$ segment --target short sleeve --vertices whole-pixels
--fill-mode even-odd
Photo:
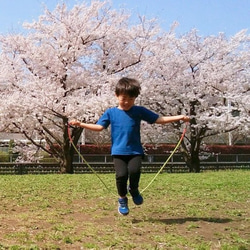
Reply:
[[[156,113],[144,107],[141,107],[142,119],[143,120],[149,123],[150,124],[152,124],[156,122],[156,121],[159,117],[160,116]]]
[[[109,114],[110,109],[107,109],[99,119],[96,124],[103,126],[105,128],[107,128],[110,124],[110,112]]]

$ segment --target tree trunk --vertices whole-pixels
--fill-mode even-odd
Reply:
[[[190,151],[189,153],[190,155],[188,163],[189,171],[199,173],[200,171],[200,162],[199,155],[200,147],[202,139],[201,135],[202,135],[203,130],[201,128],[200,132],[197,126],[197,122],[195,118],[196,114],[196,107],[199,103],[198,99],[190,102],[190,116],[192,116],[191,120],[190,121]]]
[[[200,161],[199,157],[200,147],[202,139],[203,138],[199,137],[200,133],[195,129],[191,127],[190,139],[189,141],[190,145],[188,146],[186,145],[184,139],[181,143],[181,147],[180,150],[186,163],[188,168],[189,168],[189,172],[193,172],[198,173],[200,172]],[[190,121],[194,124],[196,124],[196,122],[193,118],[193,121]]]
[[[192,153],[188,152],[188,151],[185,145],[183,144],[180,149],[183,157],[189,170],[189,172],[194,172],[199,173],[200,171],[200,165],[199,152],[195,151]]]
[[[62,149],[63,147],[63,159],[61,163],[60,164],[61,173],[65,173],[72,174],[74,173],[73,163],[74,155],[76,152],[75,148],[74,148],[72,144],[73,142],[75,146],[77,146],[78,141],[83,130],[82,128],[73,128],[72,131],[68,131],[68,127],[66,126],[65,125],[64,136],[64,143]],[[70,141],[70,136],[72,139],[72,141]],[[67,134],[70,133],[71,133],[71,135]]]
[[[69,154],[67,154],[64,160],[61,165],[61,172],[63,173],[72,174],[74,173],[73,164],[72,165],[73,161],[73,155]]]
[[[67,134],[71,131],[68,131],[68,126],[66,125],[64,127],[64,139],[63,143],[61,147],[62,147],[62,159],[60,162],[60,167],[61,173],[66,173],[71,174],[75,171],[73,171],[73,166],[72,164],[73,160],[73,156],[74,152],[72,152],[72,146],[70,143],[69,134]],[[68,124],[67,123],[67,121],[64,121],[64,124]]]
[[[72,174],[74,173],[73,166],[72,161],[73,163],[73,161],[69,155],[68,156],[67,155],[61,163],[60,161],[60,169],[61,173],[65,173]]]
[[[191,158],[189,162],[188,163],[189,171],[192,172],[199,173],[200,171],[200,165],[199,152],[195,151],[191,156]]]

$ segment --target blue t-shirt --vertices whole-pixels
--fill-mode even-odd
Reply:
[[[141,146],[140,125],[142,120],[152,124],[158,119],[159,115],[151,111],[144,107],[140,106],[133,106],[130,110],[126,111],[115,107],[107,109],[97,122],[97,124],[102,126],[106,129],[111,124],[111,140],[112,144],[111,151],[111,155],[133,155],[144,154],[142,144]]]

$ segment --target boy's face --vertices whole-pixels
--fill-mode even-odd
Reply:
[[[118,108],[119,108],[123,110],[128,111],[134,104],[136,97],[131,97],[127,95],[118,95],[120,96],[116,96],[118,100],[119,106],[118,104]]]

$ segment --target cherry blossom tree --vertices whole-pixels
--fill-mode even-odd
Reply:
[[[141,82],[142,92],[137,100],[137,104],[145,105],[160,114],[167,115],[185,114],[190,115],[191,119],[185,139],[182,143],[181,150],[190,171],[200,172],[200,155],[203,142],[206,137],[232,131],[249,134],[249,37],[244,30],[229,39],[222,34],[201,38],[195,29],[180,37],[176,37],[174,24],[168,33],[164,33],[159,29],[155,20],[147,20],[141,17],[136,24],[131,24],[130,16],[123,11],[114,11],[106,1],[93,1],[90,5],[82,4],[76,5],[69,11],[65,5],[58,5],[54,11],[45,10],[44,15],[40,16],[38,21],[25,24],[29,33],[4,35],[0,37],[1,51],[0,60],[1,72],[0,76],[1,92],[0,110],[1,118],[0,130],[19,131],[34,145],[34,150],[24,147],[30,160],[37,150],[41,149],[53,155],[60,163],[62,172],[72,173],[72,162],[74,150],[69,140],[67,124],[69,119],[74,118],[89,122],[95,122],[106,108],[115,105],[114,85],[121,76],[137,77]],[[179,122],[164,126],[142,124],[143,141],[157,142],[161,139],[167,141],[170,133],[179,136],[184,125]],[[77,143],[82,132],[81,128],[72,128],[71,133],[74,143]],[[230,111],[229,106],[233,106],[234,112]]]
[[[156,111],[165,115],[185,114],[191,117],[189,132],[184,140],[182,141],[181,148],[184,158],[191,172],[200,172],[200,155],[203,142],[205,138],[232,131],[249,134],[250,119],[249,116],[250,105],[249,96],[249,60],[250,56],[249,51],[249,37],[244,30],[229,39],[225,37],[222,33],[217,36],[211,36],[203,38],[199,36],[197,30],[191,30],[190,32],[180,37],[176,37],[173,33],[169,33],[162,37],[161,41],[152,49],[148,59],[142,66],[145,70],[140,70],[145,73],[141,75],[143,85],[144,93],[142,102]],[[179,135],[184,127],[181,123],[174,123],[171,130]],[[154,101],[146,96],[156,97]],[[233,110],[228,106],[234,104]],[[163,136],[164,132],[159,133]]]
[[[29,32],[25,34],[12,34],[0,36],[1,50],[0,62],[1,66],[0,82],[2,86],[1,97],[1,120],[0,131],[7,130],[20,132],[33,144],[29,146],[35,146],[33,151],[27,147],[23,147],[23,154],[29,151],[29,160],[31,160],[31,151],[35,154],[38,149],[42,149],[52,155],[59,161],[62,172],[73,173],[72,162],[74,150],[70,143],[68,133],[68,119],[77,118],[83,121],[95,122],[104,109],[114,104],[114,99],[111,95],[114,83],[133,66],[141,63],[141,57],[146,52],[150,40],[154,40],[158,30],[154,20],[138,19],[138,23],[131,25],[129,15],[122,11],[114,11],[107,1],[92,1],[90,5],[83,4],[75,5],[72,9],[68,10],[65,4],[58,5],[54,11],[45,10],[43,15],[36,22],[23,24]],[[76,144],[82,132],[81,128],[73,128],[71,132],[74,143]]]

